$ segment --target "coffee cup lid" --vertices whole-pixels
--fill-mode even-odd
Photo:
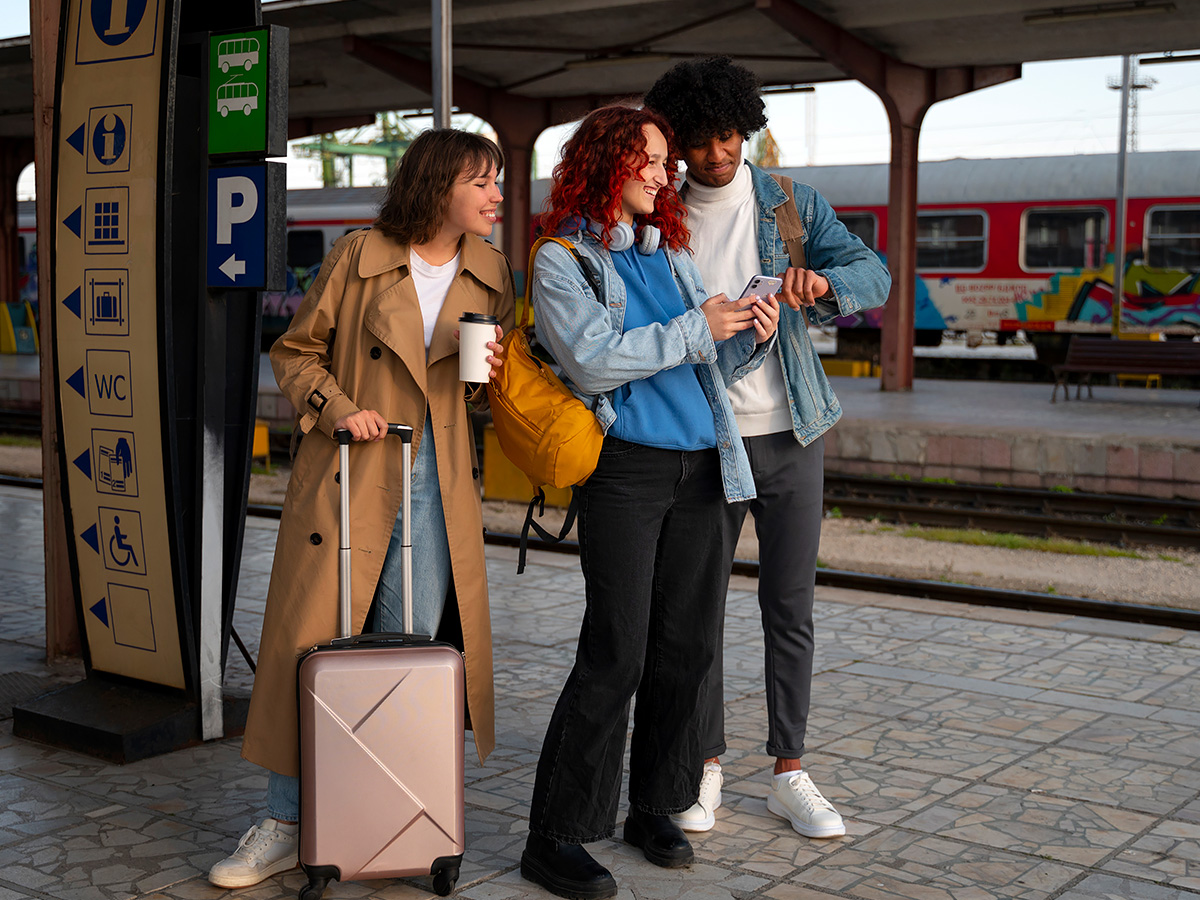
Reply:
[[[499,319],[494,315],[472,312],[465,312],[460,315],[459,321],[463,322],[483,324],[499,324]]]

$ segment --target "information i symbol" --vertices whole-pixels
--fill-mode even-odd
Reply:
[[[129,28],[126,22],[127,4],[127,0],[112,0],[112,4],[110,10],[110,18],[108,27],[105,32],[104,37],[114,37],[129,34]]]

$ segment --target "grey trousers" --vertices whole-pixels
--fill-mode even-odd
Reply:
[[[743,438],[752,468],[758,498],[725,506],[725,542],[729,565],[747,512],[753,514],[759,545],[760,570],[758,596],[765,641],[765,671],[768,726],[767,753],[777,758],[802,758],[810,703],[814,638],[812,614],[823,499],[823,437],[802,448],[790,431]],[[701,724],[705,759],[722,755],[726,749],[724,722],[723,635],[725,596],[721,596],[721,633],[714,662],[708,676],[707,701]]]

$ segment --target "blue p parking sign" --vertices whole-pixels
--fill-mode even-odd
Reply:
[[[213,287],[232,288],[252,288],[262,286],[264,278],[264,256],[266,221],[266,181],[264,165],[214,168],[209,170],[208,208],[208,284]]]
[[[276,289],[283,278],[282,248],[276,232],[282,233],[280,199],[285,193],[283,166],[277,162],[254,165],[210,168],[208,190],[207,281],[211,288],[262,290]]]

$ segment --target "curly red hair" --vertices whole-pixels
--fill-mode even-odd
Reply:
[[[541,220],[544,233],[554,235],[565,227],[576,227],[574,220],[582,217],[601,226],[600,238],[607,247],[611,242],[610,230],[619,220],[623,185],[649,163],[644,126],[656,126],[667,140],[668,152],[665,163],[667,184],[657,192],[653,213],[634,217],[637,225],[652,224],[660,230],[664,244],[674,250],[686,249],[690,235],[685,223],[686,211],[675,187],[678,157],[673,134],[665,119],[651,110],[611,106],[595,110],[585,118],[564,146],[562,158],[553,171],[551,188]]]

